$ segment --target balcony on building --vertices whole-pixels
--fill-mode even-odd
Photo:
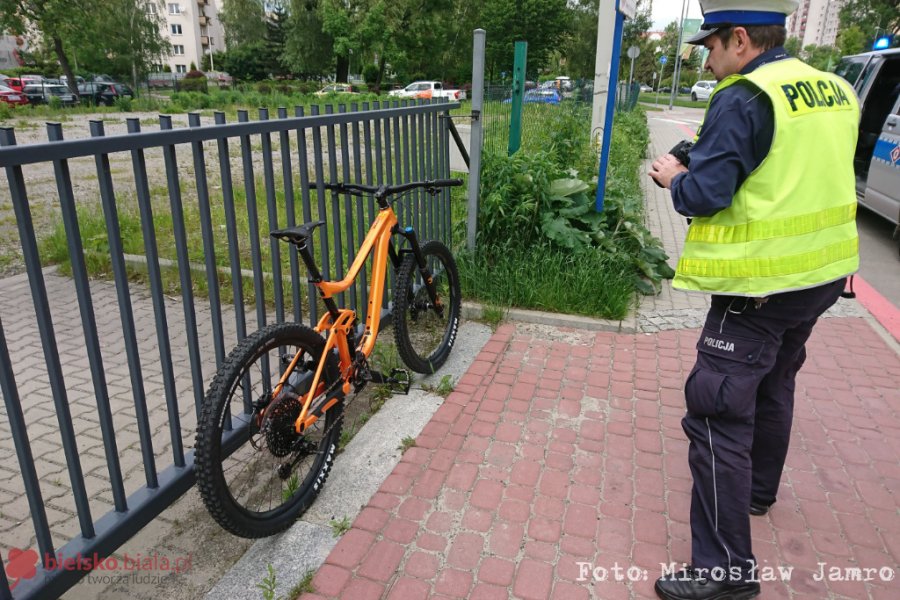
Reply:
[[[209,36],[202,36],[200,37],[201,45],[205,47],[210,45],[210,40]]]
[[[198,18],[199,24],[202,27],[208,26],[209,22],[208,18],[204,15],[200,15]]]

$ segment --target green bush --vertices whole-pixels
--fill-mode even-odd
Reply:
[[[118,111],[125,112],[131,112],[132,110],[133,102],[132,98],[123,96],[123,97],[117,97],[114,104]]]
[[[379,70],[377,66],[373,64],[366,64],[363,70],[363,78],[367,85],[371,86],[374,85],[377,80]]]
[[[48,101],[48,104],[51,109],[57,110],[62,108],[62,99],[56,96],[51,96]]]
[[[0,120],[12,118],[12,108],[8,104],[4,102],[0,102]]]
[[[202,72],[196,71],[191,71],[187,75],[177,83],[177,87],[178,91],[208,93],[208,80]]]
[[[524,139],[521,150],[511,157],[488,153],[483,166],[478,238],[479,258],[467,263],[477,269],[494,270],[496,279],[505,272],[510,278],[497,284],[519,291],[508,296],[517,298],[528,297],[530,284],[523,283],[515,270],[501,268],[509,261],[521,263],[521,271],[534,260],[533,253],[594,255],[611,264],[627,266],[630,289],[652,294],[661,280],[674,275],[658,240],[653,237],[643,224],[643,197],[637,174],[650,136],[643,111],[619,114],[615,123],[603,213],[595,211],[597,152],[592,147],[580,107],[568,109],[563,105],[542,107],[530,113],[531,125],[542,132],[541,143]],[[547,275],[559,285],[564,285],[557,274]],[[539,269],[546,274],[550,267]]]

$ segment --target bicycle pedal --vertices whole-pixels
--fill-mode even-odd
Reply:
[[[391,386],[391,390],[408,396],[411,386],[411,377],[409,371],[405,369],[395,368],[391,372],[386,382]]]

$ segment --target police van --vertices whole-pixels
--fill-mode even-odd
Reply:
[[[861,108],[859,135],[854,162],[854,167],[857,178],[857,196],[860,204],[896,224],[895,237],[900,235],[900,48],[848,56],[842,59],[835,72],[853,85],[859,97]]]

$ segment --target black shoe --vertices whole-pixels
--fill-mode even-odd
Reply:
[[[760,585],[756,582],[752,582],[733,584],[715,581],[699,576],[689,568],[667,576],[661,577],[655,582],[655,590],[659,598],[666,600],[747,600],[760,595]]]
[[[751,500],[749,510],[750,515],[757,516],[761,516],[766,515],[769,509],[770,505],[765,504],[756,502]]]

